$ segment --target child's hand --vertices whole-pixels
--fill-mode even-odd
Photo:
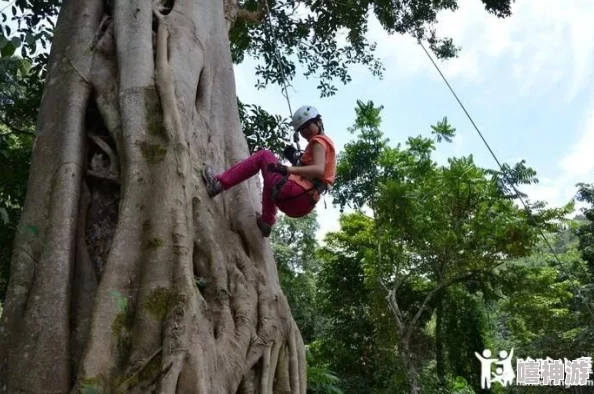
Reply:
[[[267,167],[267,171],[274,173],[278,173],[284,176],[288,174],[288,167],[279,163],[269,163]]]
[[[283,155],[291,164],[295,166],[297,164],[298,158],[296,154],[297,153],[297,149],[291,145],[287,145],[283,151]]]

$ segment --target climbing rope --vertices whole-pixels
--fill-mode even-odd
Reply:
[[[557,263],[568,278],[578,279],[574,276],[573,276],[567,271],[541,228],[538,224],[532,212],[525,202],[520,193],[512,181],[507,176],[505,170],[498,159],[471,116],[468,112],[456,93],[434,60],[421,41],[419,39],[418,42],[444,81],[477,132],[501,170],[508,183],[513,189],[541,235]],[[570,280],[572,286],[576,292],[578,297],[584,304],[594,319],[594,314],[587,303],[585,301],[578,287]]]
[[[289,119],[292,119],[293,114],[287,86],[287,79],[284,70],[282,59],[278,50],[278,46],[276,45],[278,41],[275,33],[271,15],[271,9],[268,0],[265,0],[266,11],[269,28],[272,39],[272,45],[274,48],[274,54],[277,60],[279,69],[281,74],[282,82],[282,89],[281,93],[285,98],[287,102],[289,111]],[[299,141],[299,136],[296,131],[293,136],[293,140],[297,146],[298,152],[301,152]]]
[[[4,10],[5,10],[17,1],[15,0],[13,0],[0,10],[0,13],[4,12]]]

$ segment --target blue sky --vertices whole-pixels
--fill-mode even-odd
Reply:
[[[590,26],[594,16],[594,3],[583,0],[562,1],[544,0],[518,2],[513,5],[511,18],[502,20],[486,13],[479,0],[460,0],[458,12],[441,14],[438,31],[453,38],[462,49],[460,56],[439,65],[501,162],[514,163],[521,159],[536,170],[540,181],[538,185],[521,188],[532,200],[541,199],[556,207],[567,202],[575,195],[577,181],[589,182],[594,164],[594,115],[591,111],[594,101],[592,78],[594,39]],[[430,126],[445,116],[458,131],[454,143],[440,145],[435,157],[442,161],[448,157],[472,154],[481,166],[496,168],[496,163],[470,122],[421,48],[413,39],[405,36],[388,36],[372,18],[369,37],[378,43],[377,53],[386,67],[384,80],[377,79],[360,66],[350,72],[354,80],[346,86],[340,85],[337,96],[321,99],[316,89],[317,81],[298,78],[289,93],[293,110],[303,104],[312,104],[323,114],[326,131],[334,140],[339,151],[352,137],[346,130],[354,122],[356,99],[371,100],[383,107],[383,131],[393,143],[404,141],[411,135],[430,135]],[[247,61],[236,67],[236,81],[238,96],[243,100],[261,105],[268,110],[288,116],[288,107],[279,86],[273,85],[264,90],[255,90],[255,61]],[[338,210],[332,206],[332,197],[326,197],[327,209],[319,203],[317,209],[320,225],[320,240],[326,232],[338,229]]]

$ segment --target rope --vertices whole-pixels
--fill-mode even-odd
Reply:
[[[4,10],[5,10],[17,1],[15,0],[13,0],[0,10],[0,13],[4,12]]]
[[[271,36],[272,36],[272,44],[274,48],[274,53],[277,60],[282,80],[282,88],[281,93],[285,98],[287,102],[289,110],[289,118],[292,118],[293,114],[286,81],[287,79],[284,71],[282,59],[278,50],[278,46],[275,44],[278,42],[277,38],[275,34],[274,27],[272,23],[271,10],[268,0],[265,0],[267,18]],[[299,138],[297,132],[294,135],[294,142],[296,143],[298,151],[302,151],[299,144]]]
[[[421,46],[428,57],[439,73],[442,78],[457,101],[472,124],[494,159],[501,169],[503,174],[510,185],[516,193],[525,209],[536,226],[540,234],[553,255],[557,263],[568,278],[576,278],[567,271],[549,242],[541,228],[536,221],[536,219],[527,205],[524,201],[514,184],[507,176],[503,167],[481,132],[468,112],[463,104],[434,60],[420,40],[418,40],[419,45]],[[594,314],[587,303],[585,301],[579,289],[572,281],[570,281],[579,298],[581,299],[591,315],[594,319]]]

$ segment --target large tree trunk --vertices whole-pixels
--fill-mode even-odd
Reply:
[[[254,213],[260,209],[259,186],[255,177],[211,201],[198,174],[207,162],[220,171],[249,154],[239,123],[232,63],[227,32],[236,10],[236,1],[177,0],[161,6],[138,0],[115,0],[111,9],[106,9],[102,0],[64,1],[55,33],[24,210],[15,243],[10,280],[0,332],[0,393],[73,393],[85,388],[104,393],[306,393],[304,345],[281,289],[270,248],[257,229]]]

